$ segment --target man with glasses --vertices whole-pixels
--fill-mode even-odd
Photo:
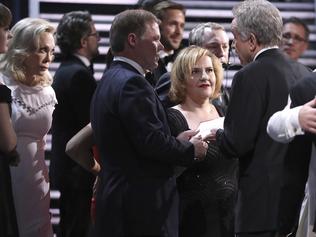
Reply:
[[[285,21],[285,22],[283,26],[282,41],[282,49],[291,59],[296,60],[300,57],[308,47],[308,43],[309,35],[310,32],[307,26],[302,20],[295,17],[292,17]]]
[[[308,149],[304,149],[304,145],[308,147],[309,143],[301,139],[295,139],[290,145],[284,161],[284,174],[285,180],[281,191],[279,213],[279,230],[280,236],[286,235],[291,236],[295,236],[298,223],[301,206],[306,180],[308,173],[308,167],[310,156]],[[295,17],[291,17],[284,22],[282,36],[282,50],[293,60],[297,61],[308,47],[308,41],[310,32],[306,24],[301,20]],[[272,127],[277,125],[276,121],[283,125],[285,128],[289,127],[289,122],[283,123],[282,119],[276,118],[280,115],[276,115],[269,123],[267,130],[271,137],[277,140],[284,142],[281,133],[279,138],[276,138],[276,131],[273,135],[273,131]],[[284,118],[289,118],[291,117],[289,108],[296,103],[290,100],[293,98],[291,96],[287,105],[282,112]],[[291,90],[295,92],[300,85],[310,89],[314,87],[308,86],[308,83],[314,84],[313,80],[309,81],[304,79],[305,82],[300,82]],[[298,236],[303,236],[304,231],[308,230],[304,225],[304,217],[298,230]],[[303,208],[308,208],[308,202],[309,192],[307,188],[305,199],[302,206]],[[300,80],[306,77],[310,78],[310,72],[303,72]],[[292,117],[299,118],[298,114]],[[303,94],[297,97],[302,98]],[[304,153],[300,152],[303,150],[307,152]]]
[[[92,174],[82,168],[65,154],[66,143],[80,130],[90,122],[90,102],[96,86],[96,82],[93,76],[93,72],[92,59],[96,57],[99,53],[98,49],[100,38],[90,14],[85,11],[74,11],[65,14],[59,23],[57,30],[57,44],[61,50],[62,58],[62,63],[55,73],[53,85],[58,102],[53,113],[52,134],[52,158],[50,168],[50,175],[52,183],[61,193],[59,202],[60,210],[60,228],[62,237],[86,237],[88,232],[90,223],[90,207],[94,177]]]

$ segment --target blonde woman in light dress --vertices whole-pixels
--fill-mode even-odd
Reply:
[[[54,56],[53,56],[55,45],[54,35],[55,28],[48,22],[41,19],[25,18],[14,25],[11,31],[13,37],[10,41],[7,53],[0,60],[1,69],[0,80],[11,89],[12,95],[12,120],[15,131],[17,135],[17,150],[20,155],[20,164],[16,167],[11,167],[13,197],[16,210],[19,233],[21,237],[52,237],[53,234],[49,211],[50,199],[48,173],[44,158],[45,137],[51,127],[52,113],[57,102],[54,91],[51,86],[52,78],[48,70]]]

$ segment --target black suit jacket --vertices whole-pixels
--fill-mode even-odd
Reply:
[[[94,94],[91,107],[91,121],[97,145],[100,151],[101,163],[100,184],[97,196],[96,236],[165,236],[176,237],[178,232],[178,199],[174,174],[174,165],[188,165],[193,162],[194,148],[192,144],[186,141],[181,142],[171,136],[165,111],[151,85],[131,66],[124,62],[114,61],[104,75]]]
[[[308,177],[312,146],[312,143],[316,141],[316,136],[308,133],[303,136],[298,136],[289,144],[289,148],[285,159],[284,180],[281,192],[280,205],[279,232],[283,234],[287,234],[295,231],[298,220],[302,202],[305,194],[305,185]],[[300,81],[290,90],[290,95],[292,103],[290,107],[294,107],[302,105],[313,99],[316,94],[316,73],[311,73],[309,76]]]
[[[156,86],[157,82],[158,82],[160,77],[164,74],[167,73],[166,65],[165,65],[164,61],[160,58],[158,61],[158,67],[152,71],[153,76],[151,84],[153,85],[151,86]]]
[[[151,85],[155,87],[162,76],[168,72],[166,68],[169,62],[173,63],[179,52],[183,49],[184,45],[182,45],[176,50],[175,50],[173,54],[163,57],[165,58],[160,58],[158,61],[158,67],[156,68],[152,71],[152,78]]]
[[[61,63],[54,76],[54,81],[52,87],[54,88],[58,102],[53,113],[52,132],[52,158],[50,166],[50,176],[53,186],[59,189],[72,187],[78,189],[89,189],[91,192],[91,186],[93,183],[93,175],[83,169],[68,156],[65,152],[66,145],[69,140],[90,121],[90,104],[92,96],[96,87],[96,82],[89,68],[85,66],[81,60],[75,56],[71,56]]]
[[[240,170],[239,187],[238,198],[236,206],[236,232],[275,231],[277,227],[278,206],[282,174],[283,160],[288,146],[274,141],[269,137],[266,131],[267,122],[271,115],[277,111],[283,109],[287,103],[289,88],[298,79],[297,68],[277,49],[269,49],[258,56],[255,61],[245,66],[235,74],[233,81],[231,98],[225,119],[224,126],[224,131],[217,132],[217,141],[221,150],[229,156],[239,158]]]

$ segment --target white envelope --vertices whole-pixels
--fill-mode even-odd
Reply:
[[[203,122],[201,122],[198,128],[199,132],[196,136],[201,135],[203,139],[206,135],[210,134],[211,130],[214,129],[223,129],[224,125],[224,117],[220,117],[220,118],[215,119]]]

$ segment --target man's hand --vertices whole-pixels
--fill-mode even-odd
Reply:
[[[189,141],[194,145],[195,157],[196,159],[200,161],[204,160],[208,148],[208,144],[204,141],[203,141],[201,136],[194,136],[198,134],[199,130],[196,131],[192,130],[188,130],[179,134],[177,137],[178,140],[182,140]]]
[[[216,133],[218,129],[212,129],[208,135],[204,136],[203,140],[206,141],[215,141],[216,139]]]
[[[201,136],[195,136],[190,139],[190,142],[194,145],[195,157],[196,159],[200,161],[204,160],[207,152],[208,146],[208,144],[204,141],[203,141]]]
[[[196,131],[192,130],[189,130],[185,131],[179,134],[177,137],[178,140],[183,140],[188,141],[197,134],[198,134],[199,130]]]
[[[316,98],[312,100],[303,105],[299,112],[298,118],[300,126],[301,126],[303,130],[312,133],[316,133]]]

